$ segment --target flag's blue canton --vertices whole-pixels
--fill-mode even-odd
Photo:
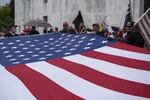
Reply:
[[[106,39],[102,37],[95,35],[74,35],[70,34],[52,33],[54,34],[42,35],[34,36],[18,37],[1,39],[0,42],[0,55],[1,61],[0,59],[0,64],[4,66],[9,66],[19,64],[23,64],[28,63],[45,60],[50,59],[67,56],[80,53],[86,51],[95,49],[103,46],[112,44],[113,42]]]

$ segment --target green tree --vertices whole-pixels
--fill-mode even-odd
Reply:
[[[1,30],[3,26],[9,27],[13,25],[13,19],[15,18],[12,18],[11,13],[12,11],[10,5],[4,5],[6,6],[1,6],[0,9],[0,28]]]

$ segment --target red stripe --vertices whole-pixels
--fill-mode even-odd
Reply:
[[[145,25],[146,24],[147,26],[147,23],[143,24],[145,23],[143,22],[147,20],[144,18],[140,21],[143,28],[145,32],[145,34],[148,34],[148,31]],[[145,15],[145,17],[146,17],[146,16]]]
[[[107,88],[115,91],[124,93],[133,95],[137,96],[146,97],[150,98],[150,85],[143,84],[139,83],[137,83],[130,81],[124,80],[111,76],[108,75],[97,71],[89,68],[83,65],[82,65],[68,61],[64,59],[59,58],[61,59],[49,60],[48,63],[49,63],[59,67],[68,71],[84,79],[96,84],[105,88]]]
[[[135,52],[147,54],[150,54],[150,51],[146,50],[145,49],[134,46],[121,42],[116,42],[118,43],[115,43],[109,46],[112,47],[124,50]]]
[[[150,39],[150,35],[146,27],[147,26],[145,26],[143,21],[146,21],[144,18],[140,21],[142,26],[144,30],[143,33],[148,36],[149,40]],[[147,24],[146,23],[146,25],[147,25]]]
[[[124,66],[132,68],[140,69],[150,71],[150,62],[137,60],[128,58],[121,57],[107,54],[94,51],[90,51],[86,52],[80,54],[91,58],[95,58],[96,59],[105,61],[113,63]]]
[[[147,16],[144,16],[143,19],[142,19],[138,22],[138,26],[140,30],[140,32],[144,39],[146,43],[150,45],[150,44],[147,39],[146,36],[150,39],[150,33],[148,33],[148,32],[144,24],[143,25],[143,21],[144,19],[146,23],[147,22],[146,19],[148,18],[144,18]],[[141,27],[140,25],[141,23]],[[143,27],[143,31],[142,29]]]
[[[142,36],[146,43],[146,44],[150,44],[149,43],[146,38],[141,28],[140,24],[138,24],[138,27]]]
[[[31,69],[25,65],[18,65],[20,66],[10,67],[6,67],[7,70],[19,78],[26,86],[35,97],[39,100],[68,100],[69,97],[69,100],[81,100],[81,98],[71,93],[58,85],[43,75]]]
[[[148,20],[150,20],[150,17],[149,19],[148,15],[147,13],[144,17],[146,23],[149,28],[150,26],[150,24]],[[150,34],[150,33],[149,32],[149,34]]]

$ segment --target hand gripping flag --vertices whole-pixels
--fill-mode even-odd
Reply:
[[[80,100],[84,99],[91,100],[149,100],[150,98],[150,51],[149,51],[136,47],[126,44],[114,41],[109,41],[105,38],[95,35],[77,35],[73,34],[51,33],[53,34],[32,36],[17,37],[0,39],[0,99],[3,100],[62,100]]]

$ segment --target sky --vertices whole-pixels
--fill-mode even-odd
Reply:
[[[0,6],[5,5],[5,4],[10,2],[10,0],[0,0]]]

